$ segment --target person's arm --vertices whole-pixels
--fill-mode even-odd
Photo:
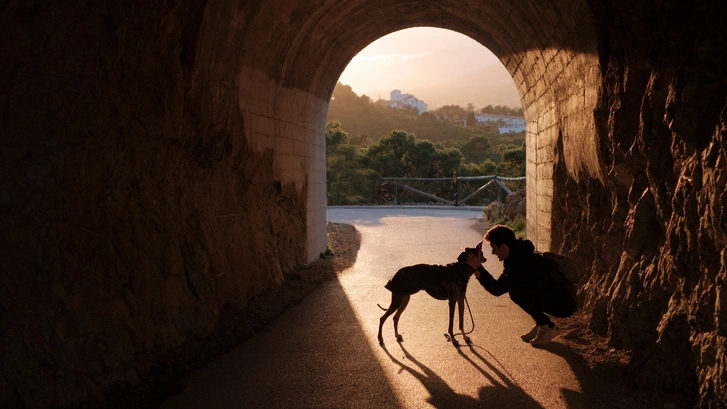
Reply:
[[[467,256],[467,262],[475,271],[474,275],[483,287],[490,293],[495,296],[499,296],[509,291],[506,278],[502,276],[496,280],[482,265],[486,260],[480,251],[480,257],[470,253]]]
[[[480,266],[475,274],[476,278],[485,289],[491,294],[495,296],[499,296],[509,291],[507,284],[507,279],[505,274],[501,275],[497,280],[482,266]]]

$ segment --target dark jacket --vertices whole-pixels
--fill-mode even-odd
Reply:
[[[516,243],[510,248],[510,254],[504,262],[504,269],[502,274],[497,280],[483,267],[479,267],[480,276],[478,280],[490,294],[497,296],[510,292],[510,297],[529,296],[534,293],[550,292],[554,290],[560,292],[558,283],[550,277],[548,263],[541,254],[535,253],[533,243],[529,240],[518,239]]]

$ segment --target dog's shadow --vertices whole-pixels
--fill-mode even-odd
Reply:
[[[486,378],[490,381],[490,385],[482,387],[479,392],[479,397],[481,402],[490,402],[499,401],[508,402],[510,407],[515,407],[523,409],[543,409],[542,405],[520,387],[513,377],[497,359],[497,358],[484,348],[476,345],[469,345],[469,350],[487,369],[483,368],[479,363],[458,348],[458,353],[475,368]],[[491,358],[491,360],[486,358],[479,353],[478,349],[485,351]],[[495,361],[498,365],[494,365],[491,361]],[[502,370],[498,369],[499,366]]]
[[[455,407],[465,409],[469,408],[514,407],[521,409],[543,409],[543,407],[514,382],[508,374],[502,372],[476,351],[477,346],[469,345],[470,350],[489,370],[485,369],[458,348],[459,354],[472,365],[491,383],[480,388],[478,399],[470,396],[457,393],[439,376],[433,371],[415,358],[399,343],[405,358],[413,363],[418,369],[413,368],[394,357],[384,345],[380,346],[392,361],[419,380],[430,394],[429,403],[435,407],[442,409]]]

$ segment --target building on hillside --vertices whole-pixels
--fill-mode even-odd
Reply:
[[[427,111],[427,104],[410,94],[402,94],[400,90],[393,90],[390,94],[390,101],[382,101],[387,105],[391,107],[398,108],[402,108],[406,107],[417,108],[420,114]]]
[[[500,134],[511,132],[520,132],[525,130],[525,121],[524,117],[517,116],[503,115],[492,114],[476,113],[475,116],[476,120],[481,123],[494,122],[497,124]]]

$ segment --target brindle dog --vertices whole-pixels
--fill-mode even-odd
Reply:
[[[382,330],[383,324],[389,316],[395,313],[393,318],[395,335],[398,342],[402,342],[403,338],[398,331],[398,322],[410,299],[411,295],[423,289],[435,299],[447,300],[449,304],[449,316],[448,339],[452,341],[453,345],[458,347],[459,343],[455,339],[453,331],[453,325],[455,302],[458,306],[459,318],[459,328],[466,343],[470,344],[472,340],[464,333],[463,322],[465,293],[468,280],[475,271],[466,261],[467,252],[471,252],[477,255],[484,261],[481,249],[483,243],[479,243],[475,248],[467,248],[458,257],[457,262],[445,266],[439,265],[419,264],[401,268],[384,287],[392,292],[391,305],[386,309],[379,305],[381,309],[386,311],[380,319],[378,334],[379,345],[384,345]]]

